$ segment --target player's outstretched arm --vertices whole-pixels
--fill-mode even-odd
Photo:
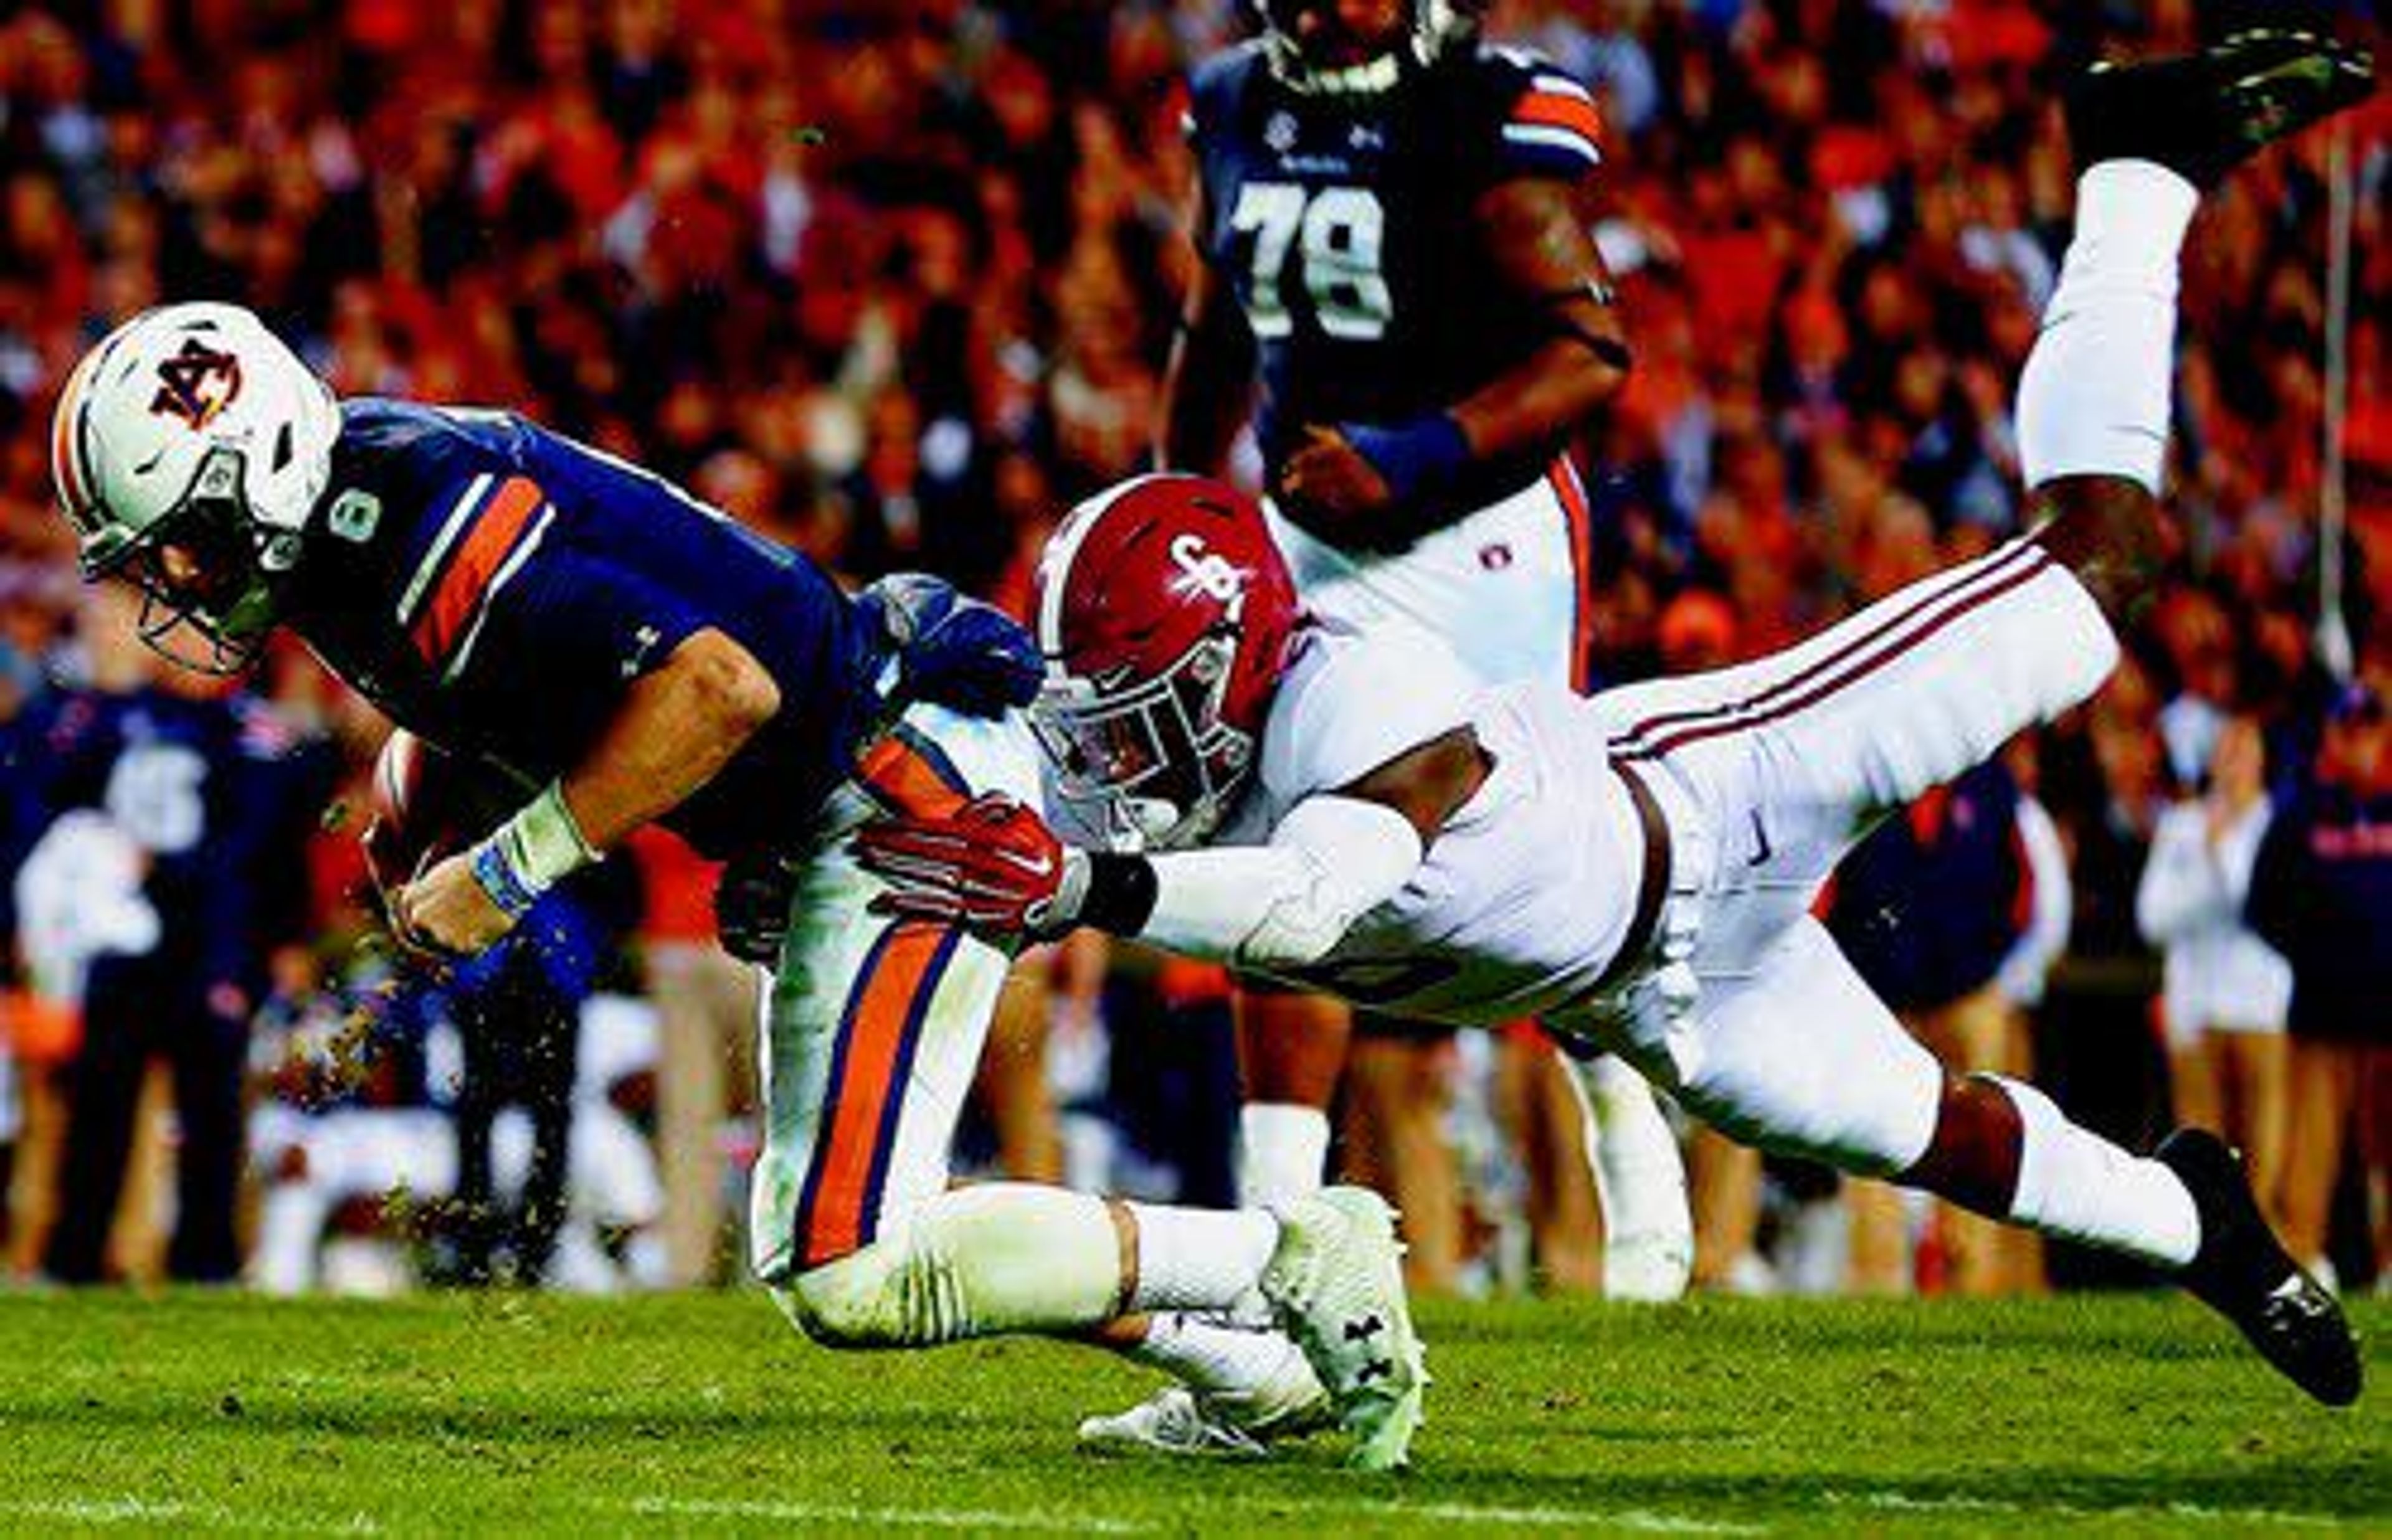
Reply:
[[[1290,811],[1268,844],[1143,855],[1085,850],[1063,845],[1033,809],[992,793],[948,815],[888,819],[866,827],[854,840],[859,861],[890,886],[875,911],[966,925],[1002,938],[1051,938],[1085,925],[1197,957],[1263,968],[1302,966],[1324,955],[1360,915],[1396,894],[1424,857],[1421,837],[1406,816],[1379,803],[1332,794],[1312,796]]]
[[[614,718],[584,760],[474,848],[442,861],[392,896],[393,917],[405,938],[436,951],[469,954],[502,938],[542,891],[644,823],[675,808],[707,783],[780,708],[779,689],[760,662],[739,643],[711,627],[689,635],[662,664],[630,685]]]
[[[891,886],[877,909],[959,923],[1010,937],[1050,938],[1084,925],[1194,956],[1263,969],[1303,967],[1325,956],[1360,916],[1396,896],[1419,866],[1437,830],[1482,783],[1488,764],[1473,733],[1463,727],[1411,749],[1345,787],[1306,797],[1284,815],[1268,843],[1145,855],[1081,850],[1064,846],[1034,810],[999,795],[985,796],[943,817],[891,819],[868,826],[855,840],[860,861]]]

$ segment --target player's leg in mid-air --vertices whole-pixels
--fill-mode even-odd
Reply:
[[[1399,1464],[1417,1417],[1424,1376],[1403,1295],[1398,1248],[1384,1203],[1357,1189],[1332,1189],[1280,1210],[1207,1210],[1116,1201],[1035,1184],[998,1182],[949,1190],[949,1149],[1010,958],[958,926],[871,913],[878,885],[846,850],[844,832],[880,806],[913,811],[955,805],[992,786],[1024,796],[1035,785],[1034,750],[1015,729],[916,705],[903,725],[867,752],[822,845],[798,879],[789,928],[767,1001],[760,1068],[767,1132],[751,1195],[754,1269],[795,1325],[814,1340],[839,1347],[921,1347],[1009,1331],[1078,1337],[1122,1347],[1104,1328],[1124,1315],[1170,1311],[1227,1312],[1259,1298],[1294,1341],[1338,1417],[1358,1436],[1357,1464]],[[1195,1332],[1140,1349],[1141,1359],[1200,1377],[1213,1359],[1246,1347]]]
[[[1670,770],[1716,839],[1691,957],[1693,1008],[1636,1041],[1693,1109],[1737,1136],[1930,1190],[1976,1211],[2146,1259],[2228,1316],[2277,1367],[2320,1399],[2340,1404],[2358,1395],[2360,1363],[2336,1306],[2288,1257],[2260,1218],[2235,1158],[2211,1134],[2181,1132],[2143,1159],[2074,1124],[2037,1089],[1999,1076],[1950,1077],[1869,991],[1806,909],[1818,882],[1877,816],[1991,753],[2009,735],[2080,703],[2100,686],[2118,651],[2112,631],[2147,593],[2161,545],[2156,496],[2165,443],[2178,248],[2203,188],[2258,146],[2364,96],[2370,74],[2363,58],[2309,38],[2241,34],[2202,55],[2089,75],[2069,113],[2081,167],[2077,230],[2020,387],[2020,446],[2039,524],[2029,537],[1893,595],[1800,647],[1757,665],[1615,702],[1616,753]]]

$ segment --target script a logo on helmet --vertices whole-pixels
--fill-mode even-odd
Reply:
[[[1233,624],[1242,618],[1247,575],[1221,555],[1210,550],[1201,535],[1190,531],[1175,537],[1168,550],[1182,576],[1175,586],[1184,594],[1192,591],[1224,606],[1225,617]]]
[[[240,393],[241,374],[238,359],[230,354],[214,349],[195,338],[186,342],[179,355],[162,360],[157,365],[161,386],[150,405],[152,413],[180,417],[194,432],[202,429]]]

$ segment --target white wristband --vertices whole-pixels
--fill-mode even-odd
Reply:
[[[544,892],[564,877],[602,859],[601,853],[590,846],[565,799],[560,782],[552,782],[503,824],[492,836],[515,877],[535,894]]]

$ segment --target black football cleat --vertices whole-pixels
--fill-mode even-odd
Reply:
[[[2080,169],[2109,159],[2143,159],[2168,166],[2205,191],[2257,149],[2366,98],[2373,91],[2373,59],[2364,48],[2296,29],[2254,28],[2233,33],[2196,54],[2133,62],[2096,64],[2079,79],[2067,98],[2068,127]]]
[[[2153,1156],[2175,1171],[2194,1198],[2202,1227],[2200,1249],[2192,1262],[2177,1276],[2185,1288],[2230,1320],[2269,1364],[2316,1399],[2329,1405],[2350,1405],[2361,1392],[2362,1372],[2357,1343],[2335,1300],[2286,1254],[2257,1210],[2239,1157],[2211,1132],[2186,1128],[2167,1136]]]

